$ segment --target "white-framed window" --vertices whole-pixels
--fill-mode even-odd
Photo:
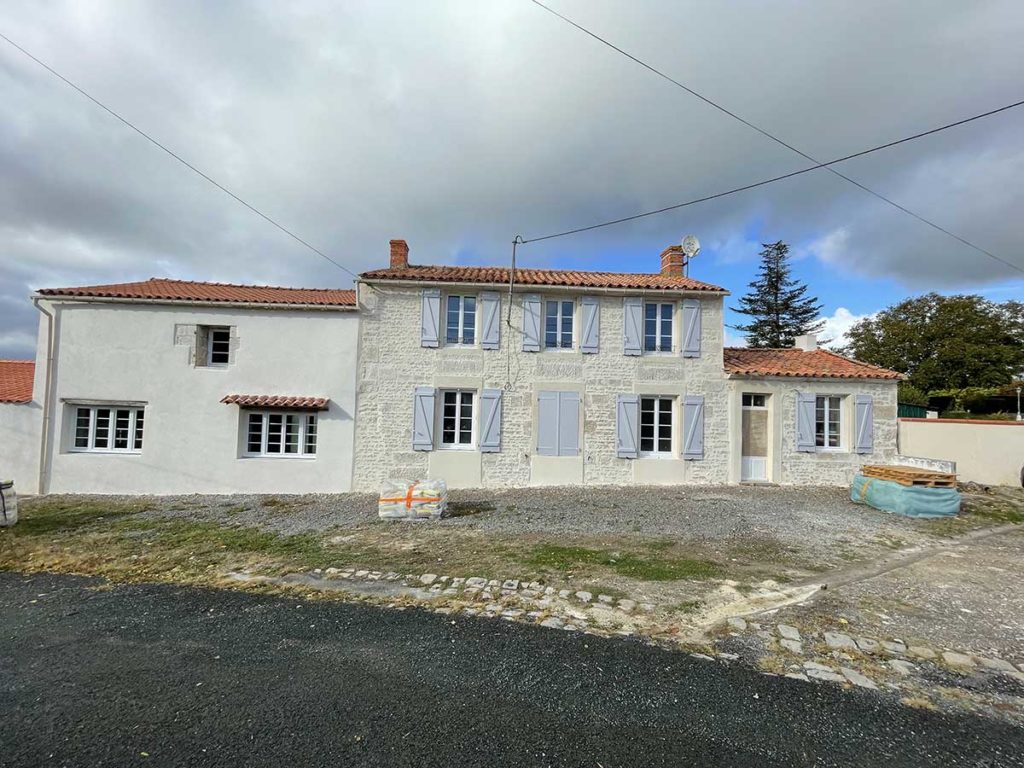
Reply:
[[[74,431],[70,450],[78,452],[140,453],[143,445],[144,407],[129,406],[105,405],[103,406],[74,406]]]
[[[571,349],[573,345],[573,333],[575,302],[571,300],[546,300],[545,305],[545,326],[544,347],[550,349]]]
[[[207,332],[207,366],[215,367],[228,365],[230,362],[230,351],[231,329],[228,327],[208,327]]]
[[[640,442],[639,449],[640,455],[653,456],[668,456],[673,454],[672,437],[675,405],[673,397],[640,397]]]
[[[317,413],[297,411],[262,411],[244,410],[246,428],[244,456],[252,457],[294,458],[315,456],[317,449]]]
[[[742,398],[742,407],[748,409],[767,409],[767,395],[760,393],[743,393]]]
[[[815,412],[815,445],[820,448],[829,449],[841,449],[843,445],[843,396],[817,396]]]
[[[448,295],[446,299],[446,332],[445,339],[447,345],[476,345],[476,319],[477,297],[468,295]]]
[[[644,306],[644,352],[671,352],[673,348],[673,324],[674,304],[667,302],[647,302]]]
[[[440,420],[440,447],[447,449],[473,449],[475,442],[476,401],[475,392],[471,390],[441,390],[440,394],[441,404],[439,416]]]

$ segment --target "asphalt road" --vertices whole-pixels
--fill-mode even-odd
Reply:
[[[550,766],[815,766],[1024,766],[1024,729],[976,717],[956,717],[904,707],[880,695],[772,677],[623,640],[611,640],[508,623],[249,594],[162,586],[100,587],[102,583],[68,576],[0,574],[0,765],[5,766]]]

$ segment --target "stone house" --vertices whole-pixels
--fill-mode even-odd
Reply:
[[[862,463],[891,461],[896,455],[896,373],[817,349],[813,338],[801,338],[796,349],[755,350],[724,347],[723,304],[727,290],[684,276],[683,255],[677,246],[663,251],[659,272],[643,274],[517,269],[513,281],[506,267],[410,266],[406,242],[392,240],[390,267],[362,274],[358,287],[360,322],[354,489],[373,490],[386,477],[444,477],[452,487],[498,487],[535,485],[720,484],[755,481],[795,484],[846,484]]]
[[[862,463],[891,461],[896,455],[896,386],[900,375],[817,349],[810,337],[783,351],[724,348],[723,305],[727,290],[687,277],[679,248],[665,249],[657,273],[626,273],[409,265],[407,243],[395,239],[388,268],[363,273],[354,291],[241,286],[159,279],[124,284],[40,290],[33,299],[41,315],[36,361],[0,361],[0,474],[26,492],[156,493],[279,493],[375,491],[384,478],[443,477],[451,487],[729,483],[846,484]]]

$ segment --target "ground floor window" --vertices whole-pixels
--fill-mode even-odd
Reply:
[[[142,451],[144,420],[144,407],[111,406],[75,406],[75,420],[72,450],[77,451],[117,452],[132,453]]]
[[[816,396],[815,423],[815,443],[816,447],[833,448],[839,448],[843,445],[841,439],[842,425],[842,396]]]
[[[246,456],[287,457],[315,456],[317,445],[317,413],[265,411],[247,411]]]
[[[474,446],[475,394],[472,390],[441,390],[442,405],[441,412],[441,447],[469,449]]]
[[[672,427],[674,406],[673,397],[640,397],[640,440],[639,450],[642,455],[672,455]]]

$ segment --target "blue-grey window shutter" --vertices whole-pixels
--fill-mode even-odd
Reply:
[[[860,454],[873,453],[873,398],[869,395],[855,395],[855,422],[856,428],[855,451]]]
[[[584,296],[581,299],[582,317],[582,328],[580,348],[582,353],[587,354],[599,353],[600,307],[598,297]]]
[[[539,391],[538,396],[537,444],[537,451],[538,455],[554,456],[558,455],[558,427],[559,405],[558,393],[550,391]]]
[[[812,393],[797,392],[796,397],[796,451],[801,452],[816,452],[815,444],[816,396]]]
[[[440,330],[440,307],[441,301],[440,290],[436,288],[425,288],[422,292],[421,321],[421,346],[435,348],[439,346]]]
[[[414,394],[413,450],[420,451],[433,451],[434,441],[435,389],[431,387],[417,387]]]
[[[578,392],[570,391],[558,392],[559,399],[558,414],[558,456],[579,456],[579,427],[580,397]]]
[[[526,295],[523,299],[523,351],[530,352],[539,352],[541,347],[541,298],[537,295]]]
[[[617,395],[616,412],[616,453],[619,458],[638,458],[639,402],[639,395]]]
[[[480,403],[480,433],[479,446],[481,452],[499,452],[501,447],[502,392],[500,389],[482,389]]]
[[[699,460],[704,458],[704,396],[690,395],[684,398],[683,405],[683,460]]]
[[[481,345],[482,349],[498,349],[500,341],[500,294],[493,292],[485,292],[480,295],[482,320]]]
[[[701,301],[696,299],[683,299],[682,304],[682,357],[687,358],[700,358],[701,346]]]
[[[643,335],[643,300],[639,297],[625,297],[623,301],[624,317],[624,355],[641,355]]]

